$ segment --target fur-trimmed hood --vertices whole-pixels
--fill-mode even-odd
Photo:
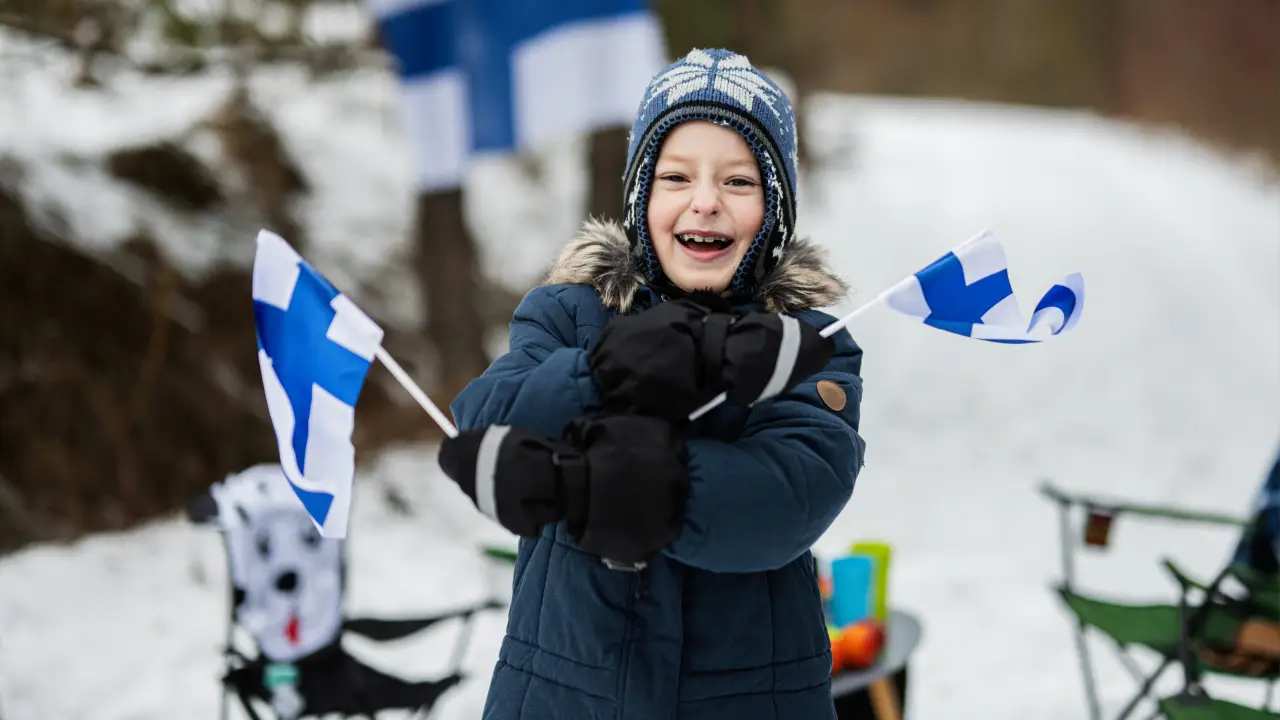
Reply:
[[[561,251],[543,284],[573,283],[592,285],[599,294],[604,305],[624,313],[629,311],[637,291],[644,283],[637,254],[633,251],[623,228],[618,223],[589,219],[573,240]],[[785,312],[829,306],[843,298],[848,289],[847,284],[829,268],[825,250],[805,238],[794,237],[787,243],[783,257],[762,281],[755,294],[769,312]]]

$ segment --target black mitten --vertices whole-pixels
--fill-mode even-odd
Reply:
[[[589,354],[589,364],[605,410],[612,413],[631,413],[665,418],[673,422],[680,422],[692,412],[724,389],[715,383],[718,378],[705,376],[700,371],[704,319],[710,314],[706,308],[693,302],[681,299],[668,301],[634,315],[617,316],[599,335]]]
[[[473,502],[480,511],[517,535],[528,538],[537,537],[543,525],[562,521],[568,512],[565,485],[585,483],[580,455],[571,445],[510,426],[496,425],[481,430],[461,431],[456,438],[447,438],[442,444],[438,459],[441,468]]]
[[[439,465],[483,513],[520,537],[536,538],[545,524],[563,521],[579,549],[622,564],[636,564],[677,538],[690,482],[682,459],[683,439],[675,425],[657,418],[634,415],[600,415],[581,418],[569,425],[567,441],[555,441],[518,428],[497,425],[481,430],[464,431],[444,441],[438,459]]]
[[[634,564],[641,562],[673,541],[679,534],[689,487],[689,479],[683,460],[683,440],[679,429],[671,423],[658,418],[636,415],[595,415],[573,421],[566,434],[574,446],[580,448],[587,468],[586,497],[570,499],[566,525],[579,549],[619,563]],[[578,488],[569,486],[569,492],[572,496]]]
[[[722,391],[733,404],[747,405],[787,391],[804,379],[825,367],[834,352],[834,343],[810,325],[787,315],[760,313],[734,314],[709,309],[706,305],[683,299],[669,301],[633,316],[618,316],[601,334],[588,359],[606,411],[652,415],[678,423]]]
[[[834,354],[834,341],[822,336],[817,328],[795,318],[780,314],[750,313],[738,319],[729,327],[724,344],[722,366],[718,371],[726,386],[727,400],[733,404],[748,405],[788,391],[806,378],[822,370]]]

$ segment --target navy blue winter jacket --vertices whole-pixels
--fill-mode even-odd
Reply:
[[[1243,533],[1238,543],[1235,555],[1235,561],[1263,573],[1280,573],[1280,453],[1278,453],[1271,469],[1258,492],[1252,512],[1252,526]]]
[[[484,720],[831,720],[834,716],[829,677],[832,657],[810,550],[849,500],[865,453],[859,427],[861,350],[844,330],[834,336],[838,352],[827,367],[788,393],[749,409],[722,405],[690,427],[687,444],[691,490],[681,535],[641,572],[610,571],[598,558],[574,548],[562,525],[546,527],[540,539],[520,541],[508,624],[483,715]],[[524,297],[511,324],[510,349],[457,397],[451,407],[460,429],[507,424],[559,437],[568,421],[599,408],[586,354],[601,329],[619,312],[633,312],[661,300],[638,280],[625,236],[618,226],[590,223],[559,258],[546,283]],[[820,328],[834,319],[813,309],[832,304],[842,296],[843,284],[825,268],[820,251],[802,240],[792,240],[781,263],[764,280],[757,309],[788,312]]]

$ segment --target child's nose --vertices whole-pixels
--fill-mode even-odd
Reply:
[[[713,215],[719,212],[720,206],[720,196],[718,190],[712,183],[700,183],[695,187],[691,204],[691,208],[696,214],[705,215]]]

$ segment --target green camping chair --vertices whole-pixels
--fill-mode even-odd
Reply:
[[[1221,515],[1069,495],[1047,484],[1041,492],[1058,505],[1060,511],[1063,572],[1063,583],[1055,589],[1066,607],[1077,618],[1076,642],[1092,719],[1102,718],[1085,632],[1088,628],[1113,640],[1122,663],[1139,683],[1139,690],[1117,716],[1117,720],[1129,719],[1146,698],[1155,701],[1155,712],[1148,717],[1172,720],[1280,720],[1280,714],[1267,710],[1275,684],[1280,678],[1280,657],[1241,643],[1242,633],[1280,622],[1280,575],[1260,572],[1233,562],[1207,583],[1195,580],[1170,560],[1163,564],[1180,590],[1177,600],[1169,604],[1144,605],[1120,603],[1081,594],[1073,588],[1076,536],[1071,527],[1071,510],[1077,507],[1085,509],[1084,545],[1105,549],[1115,517],[1128,514],[1185,522],[1208,523],[1236,527],[1248,532],[1252,522]],[[1257,679],[1267,684],[1266,697],[1260,710],[1211,698],[1200,684],[1205,673]],[[1172,665],[1182,666],[1184,682],[1181,692],[1165,698],[1150,697],[1156,681]],[[1146,647],[1161,659],[1154,672],[1144,672],[1127,653],[1132,647]]]

